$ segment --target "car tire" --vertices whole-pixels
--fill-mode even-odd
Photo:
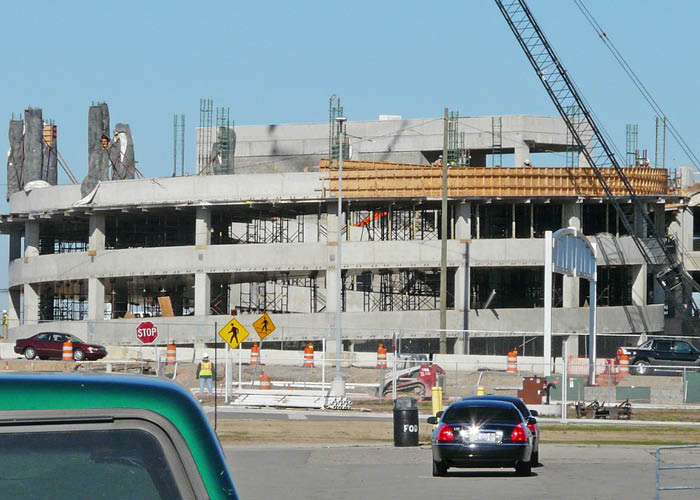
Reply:
[[[443,463],[433,460],[433,464],[432,475],[435,477],[442,477],[446,475],[448,467],[443,464]]]
[[[35,358],[37,354],[37,352],[35,348],[30,346],[26,348],[25,347],[24,354],[25,358],[29,360],[31,360]]]
[[[517,475],[522,476],[531,476],[532,461],[528,462],[521,462],[517,464],[515,468],[516,472]]]
[[[650,366],[648,361],[644,360],[639,360],[634,363],[633,367],[635,374],[640,375],[647,375],[650,370]]]
[[[76,361],[81,361],[85,360],[85,354],[81,349],[77,349],[73,351],[73,359]]]
[[[539,464],[539,451],[535,452],[533,452],[531,456],[531,464],[535,466]]]

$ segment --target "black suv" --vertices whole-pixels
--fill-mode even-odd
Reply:
[[[629,355],[629,363],[634,374],[641,375],[647,374],[655,365],[661,369],[672,370],[677,367],[700,366],[700,350],[688,342],[683,340],[667,339],[650,339],[636,347],[623,347],[618,349],[618,358],[623,354]]]

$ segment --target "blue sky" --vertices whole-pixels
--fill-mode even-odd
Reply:
[[[230,106],[231,118],[241,125],[326,121],[329,95],[340,95],[350,120],[375,120],[379,114],[399,114],[405,118],[438,117],[446,106],[464,116],[511,114],[555,115],[555,110],[493,1],[487,0],[456,1],[254,2],[210,1],[126,2],[44,1],[5,3],[0,21],[0,39],[3,49],[3,76],[0,81],[0,150],[8,150],[7,125],[12,113],[18,114],[29,105],[43,108],[44,119],[53,119],[59,127],[59,149],[79,180],[87,174],[87,112],[92,101],[105,101],[110,105],[111,123],[123,122],[131,124],[139,169],[147,176],[168,176],[172,171],[172,114],[186,114],[186,171],[194,171],[195,128],[199,121],[199,98],[212,98],[215,106]],[[695,152],[700,144],[695,121],[700,114],[698,92],[699,2],[675,0],[671,2],[594,0],[585,3]],[[621,151],[625,147],[625,123],[639,123],[639,147],[654,152],[654,115],[571,0],[530,0],[530,7],[561,59]],[[667,167],[689,163],[669,136],[667,144]],[[0,237],[0,261],[7,262],[7,237]],[[1,265],[0,288],[6,288],[6,266]],[[68,181],[59,171],[59,183]],[[7,303],[3,292],[0,305]]]

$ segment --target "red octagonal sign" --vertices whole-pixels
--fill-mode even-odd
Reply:
[[[148,344],[153,343],[156,339],[158,335],[158,331],[157,326],[150,321],[142,321],[137,327],[137,339],[143,343]]]

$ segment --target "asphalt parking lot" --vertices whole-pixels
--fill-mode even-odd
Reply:
[[[450,469],[446,478],[433,478],[431,474],[431,451],[429,446],[402,448],[385,445],[330,446],[326,445],[288,446],[282,444],[262,447],[248,445],[225,447],[228,462],[239,493],[244,498],[335,499],[442,499],[449,498],[516,499],[524,498],[563,499],[655,498],[655,447],[541,444],[541,466],[534,468],[531,477],[516,477],[513,469]],[[683,498],[693,498],[687,492]]]

